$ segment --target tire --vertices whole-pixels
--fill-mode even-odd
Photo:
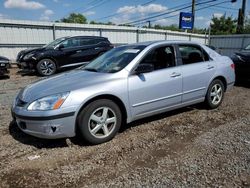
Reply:
[[[78,117],[78,131],[79,129],[81,135],[84,140],[91,144],[100,144],[106,142],[110,140],[114,137],[121,127],[122,117],[120,109],[117,105],[117,104],[110,100],[106,99],[100,99],[89,104],[81,111]]]
[[[36,67],[37,68],[37,72],[42,76],[48,76],[53,75],[56,71],[57,69],[56,64],[53,60],[49,59],[43,59],[39,61]]]
[[[220,106],[222,102],[223,101],[225,88],[223,82],[220,80],[217,79],[213,80],[209,86],[206,96],[205,102],[208,108],[213,109],[214,109]]]

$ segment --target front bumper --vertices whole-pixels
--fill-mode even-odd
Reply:
[[[25,62],[27,61],[17,61],[17,65],[19,69],[23,69],[28,70],[26,69],[31,70],[35,70],[36,67],[35,66],[36,62],[30,61]]]
[[[18,109],[12,108],[12,115],[18,126],[22,131],[30,135],[41,138],[52,139],[71,137],[75,136],[75,112],[59,113],[56,115],[50,115],[52,116],[43,115],[40,111],[41,115],[37,116],[33,116],[21,115],[17,113]]]

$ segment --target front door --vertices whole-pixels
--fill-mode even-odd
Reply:
[[[137,75],[135,74],[130,75],[128,79],[129,97],[131,108],[131,112],[134,117],[141,117],[156,113],[160,111],[181,103],[182,79],[181,71],[180,67],[176,66],[175,55],[173,46],[164,46],[154,49],[147,54],[140,63],[144,64],[149,63],[154,65],[154,71]]]

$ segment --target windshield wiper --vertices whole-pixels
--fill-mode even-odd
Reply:
[[[89,71],[92,72],[98,72],[96,69],[92,68],[84,68],[83,70]]]

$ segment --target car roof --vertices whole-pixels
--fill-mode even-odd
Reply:
[[[90,38],[103,39],[108,39],[106,37],[96,36],[69,36],[64,38]]]
[[[188,44],[199,45],[203,46],[202,45],[196,42],[191,41],[177,40],[160,40],[158,41],[152,41],[142,42],[129,44],[121,45],[124,46],[132,46],[130,47],[139,46],[146,46],[144,47],[153,46],[161,45],[174,44]]]
[[[199,43],[191,41],[179,40],[160,40],[156,41],[152,41],[142,42],[131,44],[132,45],[142,45],[147,46],[151,45],[155,44],[153,45],[162,44],[174,44],[172,43],[177,44],[199,44]]]

